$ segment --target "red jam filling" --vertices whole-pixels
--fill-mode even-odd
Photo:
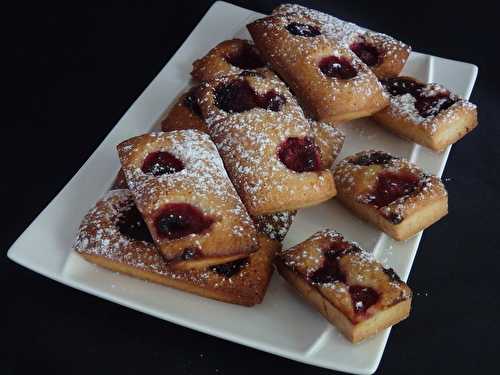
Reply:
[[[420,92],[425,85],[419,83],[414,80],[409,78],[399,77],[390,78],[381,80],[382,84],[385,88],[391,95],[396,96],[410,94],[415,97],[419,95]]]
[[[449,93],[441,93],[428,97],[419,97],[415,103],[415,107],[421,116],[423,117],[436,116],[440,111],[445,110],[452,106],[456,101],[450,98]]]
[[[346,283],[346,275],[341,269],[339,261],[341,257],[352,251],[361,251],[356,246],[341,240],[333,243],[328,249],[324,251],[324,260],[321,267],[308,276],[308,278],[312,283],[319,284],[327,284],[337,282]],[[365,313],[368,308],[373,305],[379,300],[380,296],[373,288],[354,285],[348,288],[351,297],[353,309],[356,314]]]
[[[261,60],[260,56],[256,53],[255,49],[250,46],[246,45],[235,53],[231,54],[225,58],[228,63],[241,69],[255,69],[260,68],[265,66],[264,62]]]
[[[235,275],[236,274],[249,263],[249,259],[247,258],[242,258],[244,259],[239,259],[234,261],[218,265],[212,266],[209,268],[213,271],[221,276],[229,278]]]
[[[391,95],[396,96],[408,94],[412,95],[415,99],[415,108],[422,117],[428,117],[437,115],[441,111],[445,110],[452,106],[457,100],[450,97],[450,92],[440,92],[430,96],[424,94],[424,90],[425,85],[417,82],[409,78],[397,78],[386,79],[381,81],[384,86]]]
[[[420,187],[420,178],[416,175],[409,172],[402,172],[394,173],[396,172],[385,171],[378,175],[376,188],[370,195],[371,198],[369,203],[379,207],[384,207],[400,198],[414,193]]]
[[[259,107],[276,112],[280,111],[283,106],[285,105],[286,101],[285,97],[277,93],[273,90],[269,90],[266,94],[258,96]]]
[[[379,52],[376,47],[372,45],[365,42],[356,42],[351,45],[350,48],[367,66],[372,67],[377,65],[380,63],[381,57]]]
[[[151,174],[155,176],[159,176],[165,174],[170,174],[178,172],[184,169],[184,165],[181,160],[178,159],[170,153],[163,151],[158,151],[149,154],[145,159],[142,166],[141,170],[147,174]]]
[[[344,57],[338,57],[333,55],[331,56],[325,57],[321,60],[319,64],[319,68],[323,74],[327,76],[327,77],[343,79],[350,79],[356,76],[357,72],[353,65],[351,64],[350,60]]]
[[[296,172],[300,172],[319,171],[321,162],[319,152],[313,140],[309,137],[301,138],[292,137],[285,140],[279,147],[278,152],[278,156],[280,160],[287,168]]]
[[[324,251],[324,260],[322,266],[308,276],[310,281],[317,284],[323,284],[332,283],[337,281],[345,283],[346,281],[346,276],[340,268],[339,259],[341,255],[346,253],[346,251],[352,248],[352,245],[344,241],[339,241],[332,243],[328,249]]]
[[[380,297],[379,293],[372,289],[374,288],[355,285],[349,287],[349,292],[351,296],[352,303],[353,309],[356,314],[362,314],[366,312],[368,308],[377,303]]]
[[[309,276],[310,281],[317,284],[325,284],[332,283],[337,281],[341,282],[345,282],[346,280],[345,274],[341,271],[339,263],[336,258],[326,258],[322,267],[316,270],[313,274]]]
[[[360,156],[351,163],[362,166],[378,165],[382,165],[387,164],[396,158],[384,152],[376,151],[370,153],[364,154]]]
[[[320,35],[321,33],[320,29],[317,27],[313,25],[304,24],[295,22],[292,22],[286,26],[286,29],[292,34],[298,36],[310,37],[314,37]]]
[[[120,233],[132,240],[137,241],[143,241],[149,243],[153,243],[153,240],[149,231],[140,213],[134,204],[129,207],[123,210],[118,220],[117,225]]]
[[[184,203],[170,203],[162,207],[156,217],[155,222],[155,227],[157,232],[160,237],[172,240],[184,237],[191,234],[198,234],[203,232],[209,228],[213,224],[214,220],[208,216],[204,215],[202,211],[192,205]]]
[[[262,108],[267,110],[271,110],[276,112],[281,110],[286,101],[285,97],[277,93],[273,89],[262,95],[258,95],[246,80],[237,79],[232,81],[227,84],[223,84],[218,86],[215,92],[216,105],[221,109],[227,112],[234,113],[239,113],[250,110],[254,108]]]

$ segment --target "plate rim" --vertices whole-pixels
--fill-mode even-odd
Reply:
[[[305,353],[300,354],[269,344],[246,338],[234,333],[220,332],[202,323],[184,320],[179,316],[166,312],[157,312],[125,298],[83,284],[79,281],[64,277],[63,268],[58,273],[47,269],[42,265],[36,263],[16,251],[24,239],[37,225],[40,219],[50,207],[55,206],[63,194],[68,191],[70,186],[89,165],[92,160],[96,158],[113,132],[117,130],[120,123],[134,107],[138,105],[148,91],[158,80],[162,72],[166,70],[179,53],[187,45],[190,38],[208,16],[229,6],[245,12],[254,11],[220,0],[213,3],[176,51],[145,88],[137,98],[123,114],[114,126],[110,129],[101,142],[73,176],[68,181],[64,186],[34,219],[10,246],[7,255],[8,259],[28,269],[52,280],[103,299],[161,319],[190,329],[276,355],[307,364],[347,372],[352,372],[362,374],[372,374],[378,367],[386,346],[390,329],[382,333],[385,337],[372,366],[354,368],[333,363],[309,356]],[[471,76],[468,85],[468,94],[472,92],[479,70],[475,64],[424,54],[432,59],[438,59],[446,62],[463,64],[471,69]],[[440,170],[442,172],[446,165],[449,153],[449,147],[443,160]],[[412,258],[410,264],[414,263]],[[418,249],[420,238],[417,244]]]

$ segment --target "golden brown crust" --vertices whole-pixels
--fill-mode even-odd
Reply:
[[[208,134],[209,132],[204,119],[192,109],[192,105],[186,105],[186,97],[192,97],[187,102],[192,103],[196,98],[192,96],[199,86],[195,86],[187,92],[180,96],[178,100],[167,115],[161,122],[162,126],[162,131],[166,132],[168,131],[194,129],[201,131]],[[345,137],[341,130],[326,123],[318,122],[310,120],[310,125],[317,145],[321,154],[321,164],[323,169],[329,169],[340,152],[344,142]],[[116,185],[116,188],[127,188],[124,177],[121,181],[126,185]]]
[[[380,330],[394,324],[407,317],[410,309],[412,293],[408,286],[398,278],[392,269],[386,269],[369,255],[360,249],[356,244],[345,241],[341,235],[331,230],[323,230],[315,234],[307,240],[286,251],[282,252],[275,262],[281,275],[294,286],[301,295],[312,304],[350,340],[356,342],[374,334]],[[372,300],[356,297],[356,290],[360,289],[368,290],[377,296]],[[333,271],[331,278],[321,281],[315,276],[325,268],[330,267]],[[334,258],[336,264],[328,263]]]
[[[450,107],[439,111],[436,115],[422,117],[415,106],[416,100],[411,94],[390,96],[390,106],[373,115],[376,122],[400,137],[407,139],[439,152],[443,151],[451,144],[455,143],[475,128],[478,123],[476,106],[468,101],[459,97],[440,85],[434,83],[424,84],[411,77],[399,77],[398,79],[408,80],[422,85],[421,92],[429,96],[441,93],[449,94],[451,100],[456,101]]]
[[[297,14],[271,16],[258,20],[246,26],[261,54],[271,66],[290,87],[293,92],[299,97],[307,112],[312,114],[316,120],[332,123],[368,116],[380,110],[388,105],[388,101],[378,80],[368,67],[352,52],[345,45],[323,35],[307,37],[293,35],[285,28],[293,22],[311,25],[320,29],[320,23],[307,17]],[[333,77],[328,77],[320,70],[319,65],[323,59],[332,55],[332,51],[334,56],[339,57],[349,62],[356,71],[354,78],[344,79]]]
[[[341,130],[327,123],[311,121],[311,127],[315,136],[316,144],[319,148],[321,156],[322,169],[330,169],[340,152],[344,144],[345,136]]]
[[[259,58],[259,52],[251,42],[247,40],[237,39],[231,39],[220,43],[209,51],[204,57],[193,62],[193,69],[191,73],[192,77],[198,81],[207,81],[222,76],[239,74],[246,70],[253,70],[263,68],[266,64]],[[245,63],[244,58],[251,59]],[[242,64],[238,64],[238,60],[242,60]],[[241,66],[233,65],[236,64]]]
[[[361,218],[371,223],[397,240],[403,240],[407,239],[436,222],[447,214],[447,193],[440,179],[436,176],[426,174],[419,168],[405,160],[393,156],[381,151],[369,150],[358,153],[343,160],[335,167],[334,174],[340,202]],[[402,196],[386,205],[379,207],[372,203],[380,174],[387,172],[415,176],[418,187],[410,193]],[[368,158],[375,154],[381,154],[387,161],[383,163],[374,163],[370,165],[361,165],[355,162],[361,158]]]
[[[91,209],[84,219],[80,227],[78,236],[75,242],[74,249],[87,260],[108,269],[206,297],[226,302],[250,306],[261,302],[272,274],[272,262],[275,252],[279,250],[280,246],[278,242],[269,240],[264,235],[259,235],[259,249],[233,271],[230,266],[226,266],[226,270],[217,271],[213,268],[181,271],[168,266],[156,247],[151,243],[131,239],[121,233],[116,224],[123,207],[134,203],[132,195],[128,190],[115,190],[110,192]],[[231,277],[220,275],[220,271],[225,271],[227,275],[234,273]]]
[[[288,211],[278,212],[270,214],[254,217],[254,222],[258,231],[273,240],[281,242],[287,234],[292,224],[297,213],[295,209],[294,211]]]
[[[262,71],[256,75],[222,77],[203,84],[198,92],[199,103],[211,136],[217,147],[230,177],[249,213],[253,216],[292,210],[320,203],[333,197],[336,193],[330,170],[323,170],[299,173],[289,169],[278,158],[278,148],[289,138],[307,139],[313,137],[310,126],[298,104],[285,85],[271,71]],[[241,112],[228,112],[218,107],[216,97],[219,87],[232,84],[237,81],[245,82],[259,95],[275,94],[281,97],[284,104],[276,111],[257,107]]]
[[[362,40],[372,45],[381,52],[381,62],[373,67],[370,67],[371,69],[379,79],[398,76],[403,69],[409,57],[411,50],[411,48],[403,43],[391,38],[384,34],[368,31],[363,34]]]
[[[197,86],[195,86],[179,97],[178,101],[174,104],[168,114],[161,122],[161,129],[165,132],[179,130],[195,129],[205,133],[208,132],[206,125],[201,115],[198,111],[196,102],[195,93]]]
[[[128,189],[128,186],[126,180],[125,175],[122,168],[120,168],[120,169],[117,174],[117,175],[114,180],[110,189],[112,190],[123,189]]]
[[[379,55],[377,64],[369,67],[379,79],[384,78],[397,76],[402,70],[410,54],[411,47],[385,34],[379,33],[364,29],[352,23],[344,21],[327,14],[295,4],[282,4],[273,10],[273,15],[280,14],[284,15],[289,14],[298,14],[315,21],[319,24],[323,33],[329,38],[339,43],[343,43],[352,49],[357,44],[361,43],[375,49]]]
[[[117,147],[129,188],[133,194],[137,207],[143,216],[154,240],[167,261],[174,261],[176,267],[184,268],[189,267],[197,268],[205,267],[209,264],[218,264],[246,256],[256,248],[256,231],[252,221],[227,176],[220,158],[214,145],[206,134],[193,130],[184,130],[165,133],[152,133],[132,138],[123,142]],[[179,203],[193,206],[212,221],[209,227],[199,233],[192,233],[181,237],[173,238],[162,236],[156,228],[165,206]],[[159,151],[168,152],[183,163],[183,169],[175,173],[157,176],[141,171],[146,156]],[[191,260],[184,257],[185,251],[194,249],[197,256]]]

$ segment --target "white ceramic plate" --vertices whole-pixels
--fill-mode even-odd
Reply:
[[[207,13],[178,51],[126,113],[80,170],[19,238],[7,253],[12,260],[38,273],[78,289],[174,323],[258,349],[310,364],[353,373],[368,374],[375,372],[381,358],[389,333],[389,329],[360,344],[352,345],[345,339],[315,311],[293,293],[275,272],[264,302],[252,309],[218,302],[104,270],[86,262],[71,251],[72,243],[81,220],[87,211],[109,187],[120,166],[114,146],[125,139],[150,131],[158,122],[174,99],[188,86],[192,61],[203,55],[218,42],[234,37],[248,37],[244,25],[263,15],[223,2],[216,2]],[[300,211],[284,243],[285,248],[300,242],[321,228],[330,227],[338,230],[349,239],[357,241],[384,263],[393,267],[403,279],[407,279],[422,234],[404,242],[396,242],[372,227],[357,219],[334,201]],[[344,128],[347,138],[341,157],[366,148],[379,148],[407,158],[421,166],[429,172],[441,175],[450,150],[438,154],[396,137],[374,126],[369,119],[355,121]],[[464,97],[469,98],[478,70],[476,66],[413,52],[404,72],[425,81],[435,81],[443,84]]]

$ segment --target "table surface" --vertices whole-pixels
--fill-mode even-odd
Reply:
[[[495,315],[500,312],[499,294],[495,276],[500,273],[500,247],[497,225],[500,220],[497,192],[500,188],[500,173],[495,169],[500,160],[498,143],[500,132],[493,114],[499,102],[497,65],[499,32],[494,27],[498,11],[474,1],[475,6],[440,2],[425,5],[417,3],[411,11],[397,2],[379,7],[379,2],[309,1],[302,4],[323,10],[410,43],[416,51],[473,63],[479,66],[479,75],[471,100],[479,105],[480,126],[453,148],[444,175],[449,193],[450,211],[448,216],[425,232],[408,282],[415,292],[412,315],[392,331],[378,373],[391,374],[421,374],[428,371],[460,374],[474,372],[481,373],[496,364],[498,351],[496,341],[500,331]],[[82,8],[69,3],[60,8],[24,6],[7,12],[8,44],[12,43],[14,70],[5,72],[8,81],[13,81],[8,110],[14,114],[4,125],[4,143],[0,150],[5,172],[0,187],[8,211],[2,222],[1,248],[4,252],[76,172],[123,114],[179,47],[211,5],[212,1],[176,2],[174,7],[164,0],[154,5],[131,6],[120,3],[108,7]],[[3,340],[9,347],[0,357],[0,372],[7,374],[27,373],[36,369],[39,373],[143,373],[163,371],[173,374],[254,374],[264,369],[278,369],[289,374],[325,374],[334,372],[295,362],[215,338],[151,317],[64,286],[16,265],[4,256],[0,259],[0,275],[4,296],[4,317]],[[268,14],[278,1],[234,1],[239,5]]]

